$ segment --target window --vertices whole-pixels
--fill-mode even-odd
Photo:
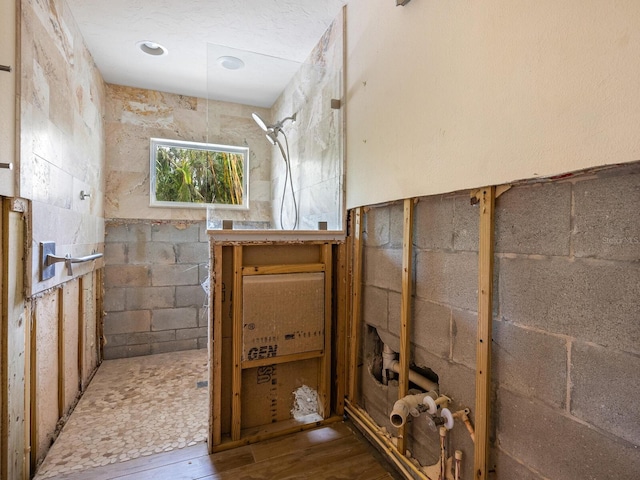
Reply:
[[[190,142],[152,138],[150,152],[150,205],[166,207],[201,207],[214,206],[219,208],[240,209],[248,209],[248,168],[249,148],[241,147]]]

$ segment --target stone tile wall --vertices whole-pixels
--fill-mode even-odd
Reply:
[[[558,181],[515,186],[496,200],[493,353],[493,413],[491,462],[497,479],[533,479],[576,480],[605,478],[634,479],[640,471],[640,374],[640,179],[640,163]],[[430,368],[439,376],[440,392],[453,398],[455,408],[475,408],[475,352],[477,313],[478,209],[470,205],[468,192],[421,198],[415,209],[412,359],[417,366]],[[363,305],[365,332],[361,403],[378,423],[395,432],[387,417],[397,397],[397,387],[378,382],[380,341],[399,348],[400,279],[403,206],[398,204],[373,207],[366,212]],[[424,416],[409,421],[410,451],[424,464],[435,464],[439,450],[438,435],[427,428]],[[463,478],[472,478],[473,446],[464,427],[457,424],[450,437],[450,447],[465,452]]]
[[[109,221],[106,226],[105,302],[105,312],[104,331],[107,343],[104,348],[105,359],[111,359],[207,347],[207,321],[206,296],[201,284],[207,278],[209,256],[205,222],[129,222]]]

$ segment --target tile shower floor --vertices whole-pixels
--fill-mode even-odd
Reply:
[[[111,464],[194,445],[206,441],[208,424],[207,353],[206,349],[159,354],[148,356],[104,361],[38,471],[35,480],[59,477],[64,478],[65,474],[99,466]]]

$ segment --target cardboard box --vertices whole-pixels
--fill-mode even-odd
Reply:
[[[255,360],[324,349],[324,301],[324,272],[315,273],[304,273],[244,276],[243,281],[243,360]]]
[[[242,372],[242,385],[241,428],[251,428],[294,418],[292,412],[295,401],[294,391],[305,385],[317,391],[318,385],[318,358],[300,361],[247,369]]]

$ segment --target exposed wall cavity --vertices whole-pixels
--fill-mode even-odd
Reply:
[[[493,347],[493,419],[490,431],[491,465],[498,479],[576,479],[613,477],[632,480],[640,469],[640,435],[636,426],[640,413],[640,383],[634,380],[640,367],[640,325],[637,320],[640,283],[640,164],[636,163],[550,182],[516,185],[496,200]],[[478,261],[478,207],[470,205],[469,191],[421,198],[414,211],[414,284],[411,348],[412,362],[437,372],[440,392],[453,400],[452,411],[468,407],[474,420]],[[380,342],[399,347],[403,208],[399,203],[371,207],[365,214],[363,292],[363,364],[361,372],[361,404],[378,424],[395,433],[388,416],[398,393],[392,382],[383,386],[378,375]],[[424,465],[434,465],[439,455],[439,440],[422,415],[408,422],[409,451]],[[473,445],[464,425],[458,422],[448,437],[450,455],[455,448],[464,451],[463,478],[473,478]]]
[[[301,418],[307,415],[318,413],[318,396],[316,390],[306,385],[305,384],[293,391],[294,405],[291,411],[291,416],[295,419]]]

